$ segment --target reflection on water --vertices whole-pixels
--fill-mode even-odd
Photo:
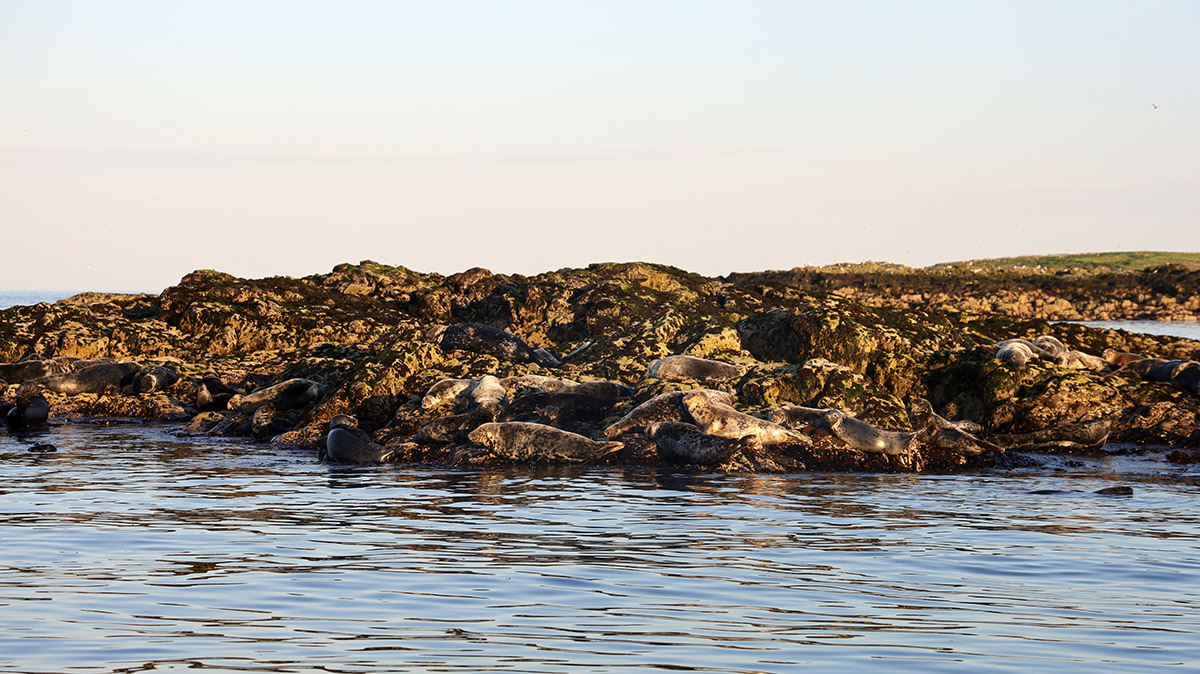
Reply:
[[[1148,334],[1181,337],[1200,341],[1200,323],[1194,322],[1182,322],[1150,321],[1142,320],[1140,321],[1069,321],[1071,322],[1092,327]]]
[[[707,672],[794,672],[801,664],[827,669],[961,671],[965,666],[1025,671],[1133,671],[1200,662],[1200,552],[1195,467],[1127,471],[1116,457],[1067,472],[946,476],[685,474],[638,469],[553,469],[486,472],[318,465],[308,453],[279,454],[259,445],[182,441],[158,429],[64,426],[37,438],[0,437],[7,478],[0,489],[0,670],[60,672],[221,670],[358,672],[367,669],[516,672],[693,670]],[[1090,493],[1119,479],[1135,487],[1134,497],[1108,498]],[[60,451],[43,456],[24,451],[35,440],[52,441]]]

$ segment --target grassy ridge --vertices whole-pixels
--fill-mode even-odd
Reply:
[[[1105,268],[1135,271],[1150,267],[1169,264],[1192,265],[1200,265],[1200,253],[1169,252],[1163,251],[1125,251],[1097,253],[1019,256],[934,264],[930,269],[940,269],[956,267],[1042,267],[1048,269],[1096,269]]]

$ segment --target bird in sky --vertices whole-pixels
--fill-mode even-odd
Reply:
[[[1159,109],[1159,105],[1155,104],[1156,103],[1151,103],[1153,109],[1155,110]]]

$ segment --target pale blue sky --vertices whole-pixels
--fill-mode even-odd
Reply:
[[[6,233],[0,287],[159,291],[197,267],[249,276],[321,274],[340,262],[368,259],[448,274],[474,266],[525,274],[600,261],[648,260],[709,274],[848,261],[885,260],[920,266],[942,261],[1014,254],[1148,249],[1200,251],[1200,2],[744,2],[246,2],[0,0],[0,216]]]

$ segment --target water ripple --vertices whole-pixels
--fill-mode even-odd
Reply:
[[[0,532],[7,552],[0,561],[0,670],[37,672],[163,671],[350,672],[383,668],[400,671],[605,672],[615,671],[792,672],[798,668],[1041,671],[1139,671],[1200,663],[1200,550],[1194,486],[1183,473],[1170,480],[1157,470],[1116,470],[1109,460],[1078,471],[952,476],[801,475],[736,476],[629,469],[554,469],[481,472],[382,467],[333,468],[316,464],[307,453],[277,454],[259,444],[181,441],[158,427],[54,427],[41,436],[61,448],[55,455],[30,455],[26,438],[0,437],[0,453],[9,479],[0,488]],[[1135,485],[1135,497],[1112,499],[1092,494],[1116,476]]]

